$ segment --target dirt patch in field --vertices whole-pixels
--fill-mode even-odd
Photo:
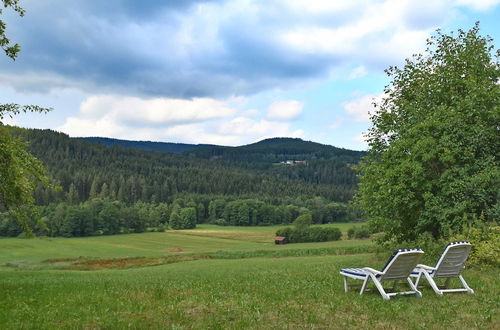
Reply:
[[[121,259],[92,260],[73,262],[75,263],[71,264],[77,267],[90,268],[125,268],[137,266],[153,265],[157,264],[161,264],[161,261],[157,259],[147,258],[123,258]]]
[[[44,263],[51,263],[49,264],[64,262],[73,262],[80,259],[76,258],[57,258],[55,259],[48,259],[41,261]]]
[[[155,266],[194,260],[205,259],[211,259],[211,255],[169,255],[171,256],[159,257],[138,257],[132,258],[110,259],[102,259],[82,260],[72,263],[70,269],[87,270],[116,269],[123,269],[135,267]]]
[[[177,253],[179,252],[183,252],[183,249],[179,248],[172,248],[174,249],[170,249],[169,252]]]

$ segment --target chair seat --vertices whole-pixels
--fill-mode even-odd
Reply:
[[[420,273],[418,268],[416,268],[411,272],[410,276],[414,277],[418,277]],[[431,275],[434,273],[434,270],[431,270],[426,272],[430,273],[428,274]]]
[[[368,274],[364,269],[360,268],[347,268],[345,269],[341,269],[340,273],[349,276],[354,277],[365,278]]]

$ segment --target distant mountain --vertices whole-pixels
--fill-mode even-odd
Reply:
[[[163,142],[141,141],[126,140],[110,138],[98,137],[77,137],[73,139],[99,143],[108,146],[115,146],[115,145],[147,151],[165,152],[176,153],[181,153],[189,151],[193,149],[208,147],[218,147],[217,145],[205,144],[195,144],[173,143]]]
[[[346,163],[329,161],[324,164],[312,162],[306,166],[286,166],[254,163],[215,161],[169,152],[152,152],[120,145],[106,146],[98,141],[71,138],[65,134],[49,130],[25,129],[10,127],[11,134],[26,140],[29,144],[29,151],[44,163],[50,176],[63,190],[53,192],[38,186],[35,192],[36,202],[43,205],[68,200],[80,202],[96,196],[109,197],[129,203],[140,201],[151,202],[170,202],[179,197],[204,196],[206,202],[222,197],[232,200],[246,198],[255,198],[285,204],[297,199],[307,200],[319,196],[329,201],[346,202],[352,198],[356,185],[355,173]],[[263,147],[262,152],[278,147],[273,141],[265,140],[253,145],[233,148],[229,147],[221,147],[228,149]],[[220,148],[216,145],[193,150]],[[291,144],[304,143],[291,139]],[[151,147],[152,142],[143,142]]]
[[[299,138],[280,137],[267,139],[251,144],[235,147],[200,144],[190,144],[124,140],[94,137],[76,138],[88,142],[96,142],[108,146],[118,146],[146,151],[154,151],[180,154],[192,159],[208,160],[215,165],[241,169],[261,175],[269,175],[282,179],[293,179],[315,184],[324,184],[345,185],[353,188],[357,183],[356,174],[352,168],[366,153],[303,140]]]
[[[270,138],[251,144],[238,147],[225,147],[221,146],[213,147],[196,148],[183,153],[191,158],[200,158],[205,159],[228,166],[232,166],[262,174],[271,175],[278,178],[300,180],[315,184],[323,184],[344,185],[355,187],[357,183],[356,173],[351,167],[359,162],[366,152],[355,151],[303,140],[298,138]]]
[[[355,151],[303,140],[298,138],[280,138],[267,139],[251,144],[238,147],[227,147],[221,146],[194,148],[183,153],[193,157],[208,159],[218,159],[231,162],[260,163],[278,163],[289,160],[307,161],[335,159],[350,163],[357,163],[361,157],[365,155],[365,152]]]

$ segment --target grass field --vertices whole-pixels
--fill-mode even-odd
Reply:
[[[295,244],[277,246],[263,239],[274,236],[275,227],[238,228],[203,225],[192,231],[81,238],[0,239],[0,329],[59,329],[188,328],[289,328],[293,329],[326,328],[370,328],[429,329],[448,328],[466,329],[475,328],[496,329],[500,327],[498,269],[479,270],[468,269],[463,273],[476,295],[452,294],[439,298],[428,288],[423,289],[424,297],[402,296],[384,302],[375,291],[360,296],[355,292],[344,293],[342,280],[337,271],[342,267],[370,266],[380,269],[386,256],[380,256],[372,252],[373,244],[368,240],[364,240]],[[82,262],[101,261],[99,270],[82,271],[73,263]],[[143,260],[159,262],[124,262],[122,267],[106,267],[114,264],[103,261]]]

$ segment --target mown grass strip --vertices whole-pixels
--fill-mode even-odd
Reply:
[[[154,266],[191,261],[205,259],[236,259],[259,258],[278,258],[293,257],[316,256],[341,255],[350,255],[368,253],[375,251],[373,246],[356,246],[352,247],[332,248],[289,249],[279,250],[234,251],[224,251],[204,253],[184,254],[172,255],[161,257],[142,257],[120,258],[105,259],[99,258],[85,258],[83,257],[71,259],[47,259],[43,261],[44,265],[50,265],[52,269],[69,270],[91,270],[114,269],[122,269],[138,267]],[[26,268],[19,264],[13,263],[9,263],[5,265],[14,268]],[[47,266],[43,267],[47,270]]]

